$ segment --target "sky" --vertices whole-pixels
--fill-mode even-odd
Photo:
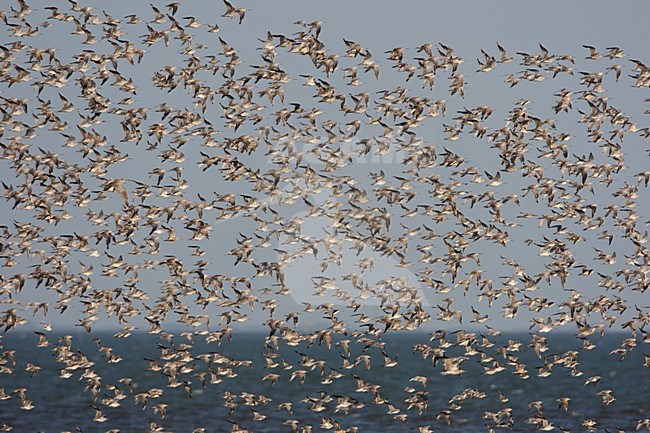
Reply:
[[[203,56],[220,52],[219,36],[237,50],[243,60],[237,72],[262,63],[259,49],[268,32],[288,35],[301,29],[294,21],[322,21],[321,40],[330,52],[345,54],[344,38],[359,43],[372,53],[382,69],[379,80],[360,72],[361,88],[374,96],[378,91],[402,85],[415,93],[446,100],[448,115],[416,129],[423,142],[435,144],[439,154],[448,145],[482,171],[493,173],[499,168],[499,158],[484,142],[468,138],[452,143],[444,141],[443,124],[450,124],[459,109],[487,104],[496,110],[487,125],[500,128],[516,102],[522,98],[532,101],[526,107],[538,116],[557,117],[558,128],[574,136],[571,151],[577,154],[600,153],[600,149],[587,142],[584,126],[577,124],[578,113],[553,115],[554,93],[563,88],[578,90],[579,70],[604,70],[611,60],[585,61],[587,43],[603,51],[612,46],[621,47],[629,56],[621,61],[626,76],[634,69],[628,58],[648,62],[650,30],[647,25],[650,8],[648,2],[522,2],[516,1],[478,2],[314,2],[292,1],[266,2],[236,2],[235,6],[249,8],[242,25],[221,17],[225,8],[221,2],[197,1],[182,5],[176,17],[194,16],[205,25],[219,23],[219,34],[206,33],[204,26],[196,32],[195,44],[205,43],[208,48],[198,51]],[[384,51],[404,46],[407,59],[418,55],[414,48],[424,43],[448,45],[465,60],[460,69],[466,78],[466,98],[449,95],[447,79],[438,78],[434,91],[422,90],[419,80],[404,83],[404,77],[392,69]],[[476,59],[482,57],[481,49],[497,56],[497,42],[518,60],[517,52],[540,53],[540,42],[553,54],[568,54],[576,57],[575,77],[564,76],[538,83],[523,82],[511,89],[504,81],[507,74],[499,68],[487,74],[476,74]],[[177,40],[167,48],[161,43],[146,48],[145,61],[132,66],[121,62],[119,69],[124,76],[132,77],[137,90],[134,106],[148,107],[151,112],[161,103],[194,110],[191,98],[181,89],[168,93],[151,85],[152,74],[168,65],[178,65],[182,58]],[[337,302],[316,296],[311,289],[313,276],[318,275],[340,278],[353,271],[357,253],[349,244],[343,248],[343,267],[322,272],[317,261],[306,258],[291,265],[285,273],[293,294],[277,307],[283,313],[302,308],[301,303]],[[544,269],[537,250],[523,246],[525,238],[542,236],[535,219],[514,230],[509,244],[501,249],[481,242],[472,247],[481,254],[482,267],[495,280],[510,270],[502,265],[501,257],[517,258],[531,274]],[[128,161],[110,168],[108,175],[151,182],[148,172],[161,163],[155,153],[146,151],[146,144],[121,143],[122,131],[116,116],[108,116],[104,123],[93,126],[129,156]],[[202,149],[190,142],[184,149],[183,177],[188,181],[185,197],[214,197],[214,193],[251,193],[246,182],[226,182],[215,168],[203,172],[195,162]],[[232,249],[239,234],[251,236],[255,226],[249,218],[234,218],[223,221],[211,220],[213,229],[204,260],[208,261],[212,272],[240,272],[227,252]],[[91,46],[82,45],[83,36],[69,34],[74,25],[58,23],[23,42],[43,48],[54,47],[58,57],[68,62],[83,48],[109,53],[113,49],[105,40]],[[417,278],[419,252],[413,250],[407,259],[416,263],[413,269],[401,267],[394,259],[367,252],[376,262],[373,284],[391,278],[400,278],[416,288],[434,312],[446,296],[431,293]],[[632,88],[633,79],[623,76],[618,84],[610,74],[604,81],[610,103],[625,111],[641,127],[646,127],[648,89]],[[403,174],[402,156],[391,141],[391,151],[383,157],[356,158],[342,172],[354,178],[359,188],[373,188],[372,175],[383,171],[387,178]],[[298,102],[307,106],[316,104],[310,89],[301,85],[301,74],[320,74],[308,60],[281,52],[275,60],[295,79],[287,88],[286,102]],[[453,291],[454,307],[463,310],[467,327],[473,306],[491,315],[490,326],[504,329],[527,330],[534,314],[523,312],[514,321],[499,317],[502,310],[489,308],[472,293],[466,298]],[[633,174],[648,168],[647,144],[638,135],[626,137],[624,149],[628,169],[620,178],[633,181]],[[120,20],[130,13],[149,20],[154,16],[147,2],[83,2]],[[303,219],[303,233],[317,237],[333,230],[326,219],[312,218],[299,205],[281,209],[282,217]],[[44,233],[56,236],[95,230],[82,218],[87,209],[69,209],[74,218],[46,228]],[[62,153],[73,162],[80,156],[62,148],[61,136],[51,131],[40,131],[30,144]],[[9,202],[1,203],[0,224],[10,225],[14,221],[35,221],[33,210],[12,210]],[[46,320],[61,330],[78,323],[80,305],[72,305],[66,314],[51,313]],[[2,82],[0,91],[4,97],[26,98],[37,105],[36,92],[28,83],[9,88]],[[582,290],[590,299],[602,293],[595,278],[569,279],[567,286]],[[56,294],[27,286],[17,297],[23,303],[56,299]],[[187,246],[195,243],[186,238],[162,246],[159,258],[167,254],[190,258]],[[522,182],[518,174],[504,173],[499,195],[521,194]],[[140,285],[154,299],[160,287],[160,273],[142,271]],[[61,92],[79,107],[84,106],[73,83],[68,88],[43,91],[45,95],[58,103],[56,91]],[[115,193],[107,201],[89,204],[93,209],[120,212],[121,204]],[[615,201],[609,190],[596,188],[596,194],[588,198],[603,207]],[[566,299],[568,293],[556,284],[544,290],[543,295],[556,302]],[[645,220],[650,214],[647,192],[640,187],[637,211]],[[261,151],[247,159],[254,168],[269,169],[273,165]],[[257,307],[240,328],[259,327],[266,314]],[[8,160],[0,161],[0,179],[6,183],[17,183]],[[33,263],[23,257],[15,267],[2,270],[5,276],[20,272],[30,273]],[[29,22],[38,24],[50,13],[33,1]],[[619,294],[632,305],[647,305],[647,295],[636,293]],[[306,314],[300,317],[303,326],[318,327],[323,323],[318,314]],[[95,285],[111,289],[117,281],[99,276],[101,265],[96,265]],[[543,212],[529,200],[524,208],[504,210],[512,219],[519,212]],[[593,257],[591,241],[575,247],[577,257]],[[416,218],[412,221],[392,219],[393,233],[399,232],[401,223],[416,226],[425,222]],[[312,192],[314,204],[337,199],[327,192]],[[7,46],[16,40],[4,26],[0,32],[0,44]],[[142,33],[142,25],[136,31],[124,25],[125,39],[136,40]],[[98,329],[114,329],[115,320],[102,318],[94,325]],[[322,115],[341,122],[348,121],[332,107]],[[125,96],[108,86],[102,93],[116,101]],[[211,110],[215,127],[222,129],[218,106]],[[280,251],[292,248],[281,238],[272,246]],[[371,311],[378,301],[364,298],[361,303]],[[220,310],[211,307],[206,310],[218,323]],[[323,165],[306,153],[305,160],[316,168]],[[443,233],[454,229],[453,225],[443,223],[436,227]],[[340,76],[327,78],[338,87],[345,82]],[[424,191],[416,199],[418,205],[428,203]],[[114,250],[128,258],[129,245]],[[71,126],[78,120],[75,112],[67,114]],[[428,327],[452,326],[435,320]],[[522,70],[513,62],[507,70],[511,72]],[[43,319],[40,315],[29,320],[35,326]],[[148,329],[141,317],[132,322]],[[308,152],[310,144],[298,144],[298,148]],[[220,137],[233,137],[232,131],[224,131]],[[275,253],[271,247],[265,254],[272,259]],[[167,2],[154,2],[163,11]],[[445,254],[438,246],[431,252]],[[606,273],[612,269],[600,268],[595,271]],[[441,177],[451,173],[440,168]],[[63,10],[68,7],[65,1],[58,6]],[[341,64],[353,64],[341,57]],[[619,256],[628,251],[622,245]],[[104,256],[95,263],[107,263]],[[279,105],[268,108],[271,114]],[[240,133],[254,133],[244,128]]]

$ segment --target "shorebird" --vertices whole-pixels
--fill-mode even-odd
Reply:
[[[560,372],[604,404],[618,406],[623,399],[608,375],[595,375],[582,360],[582,352],[600,349],[599,337],[614,327],[629,333],[608,355],[627,363],[649,338],[649,307],[629,300],[648,290],[648,251],[642,200],[650,180],[641,143],[650,136],[640,112],[612,89],[636,92],[650,85],[650,68],[615,45],[601,49],[583,44],[589,55],[554,53],[544,41],[514,55],[496,42],[497,54],[476,46],[478,70],[452,45],[422,41],[415,46],[364,47],[365,41],[325,38],[328,22],[298,19],[288,31],[251,28],[240,2],[224,0],[221,12],[192,11],[192,3],[151,4],[147,13],[116,14],[109,4],[103,11],[76,1],[37,9],[20,0],[0,11],[6,41],[0,47],[0,155],[4,225],[0,225],[0,325],[7,336],[31,328],[25,339],[54,355],[56,372],[8,347],[0,350],[0,371],[20,382],[11,393],[0,386],[0,403],[30,411],[45,405],[28,378],[80,381],[91,405],[88,420],[113,426],[112,410],[128,401],[158,420],[140,428],[163,432],[175,409],[171,393],[198,400],[210,388],[219,389],[231,431],[246,432],[253,421],[307,433],[320,428],[356,432],[355,416],[366,411],[377,414],[377,422],[404,422],[422,432],[436,430],[422,420],[437,405],[428,422],[451,423],[468,399],[489,400],[500,407],[480,412],[488,430],[513,427],[516,403],[533,411],[526,422],[541,430],[565,429],[549,419],[579,403],[564,394],[548,397],[559,406],[542,410],[542,405],[467,386],[455,396],[446,381],[472,382],[476,370],[487,386],[510,372],[523,382],[533,375],[555,381]],[[138,332],[153,334],[152,354],[141,360],[148,384],[119,370],[131,357],[110,343]],[[221,346],[236,347],[240,331],[251,325],[265,330],[259,360]],[[473,98],[484,81],[506,95],[524,85],[532,97],[487,105]],[[386,336],[401,334],[441,326],[408,349],[413,356],[395,349]],[[90,334],[91,348],[80,347],[74,334],[55,334],[54,313]],[[552,343],[553,330],[575,328],[576,348],[557,353]],[[528,335],[504,338],[499,323],[529,324]],[[112,336],[98,339],[97,326],[109,322],[118,328]],[[254,51],[243,47],[238,32],[253,32]],[[69,35],[64,46],[48,34],[57,28]],[[283,390],[282,401],[274,401],[260,389]],[[382,367],[396,374],[390,386],[382,378]],[[406,384],[396,385],[404,368],[410,369]],[[598,421],[586,419],[582,426],[593,431]],[[547,107],[532,99],[547,92]],[[441,407],[429,392],[445,396]],[[443,377],[424,374],[433,366]],[[101,377],[107,367],[118,373]],[[403,394],[386,390],[395,384]]]

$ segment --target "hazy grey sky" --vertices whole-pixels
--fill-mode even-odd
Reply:
[[[578,112],[553,114],[554,93],[563,88],[580,91],[578,71],[604,71],[613,60],[584,61],[588,51],[581,46],[589,43],[601,50],[619,45],[629,56],[619,61],[625,68],[619,84],[608,74],[604,83],[610,103],[625,112],[641,128],[646,126],[648,89],[632,87],[630,58],[648,62],[650,31],[646,21],[650,13],[649,2],[521,2],[517,1],[475,2],[464,1],[446,2],[314,2],[292,1],[266,2],[237,1],[235,6],[249,8],[243,25],[221,18],[225,8],[221,2],[197,1],[183,4],[175,18],[195,16],[204,26],[193,32],[195,44],[207,44],[206,50],[196,47],[198,56],[217,55],[221,50],[219,36],[238,51],[244,63],[237,68],[237,77],[251,71],[250,65],[262,64],[259,48],[267,33],[288,35],[300,30],[295,20],[323,21],[321,38],[330,52],[345,55],[343,38],[359,43],[373,54],[381,69],[380,80],[358,71],[363,85],[343,92],[369,91],[375,99],[377,91],[403,86],[418,95],[447,100],[447,117],[434,119],[415,130],[425,144],[435,144],[439,155],[448,146],[482,171],[493,173],[499,168],[499,157],[485,140],[473,140],[468,132],[457,142],[444,141],[443,124],[452,124],[458,110],[487,104],[496,110],[486,125],[500,129],[517,99],[530,99],[529,112],[543,118],[556,117],[558,129],[573,135],[570,153],[601,156],[601,149],[586,140],[585,125],[580,125]],[[384,51],[406,46],[405,59],[416,57],[415,47],[424,43],[445,44],[465,60],[459,70],[466,77],[465,99],[449,95],[448,80],[440,76],[433,91],[421,88],[421,81],[415,77],[406,84],[404,75],[392,69]],[[147,48],[143,62],[132,66],[120,62],[119,71],[137,86],[133,107],[148,107],[151,118],[144,126],[159,121],[154,109],[163,102],[173,107],[193,109],[192,98],[181,88],[170,93],[153,87],[151,76],[166,65],[181,65],[180,45],[174,40],[167,49],[162,42]],[[500,256],[518,259],[531,275],[545,269],[535,247],[524,247],[523,240],[532,237],[536,239],[554,231],[538,232],[535,218],[512,230],[511,242],[503,248],[478,242],[474,249],[481,254],[482,268],[496,282],[511,269],[502,266]],[[120,143],[123,133],[116,115],[93,127],[130,156],[128,161],[110,168],[108,176],[153,182],[147,173],[157,166],[173,167],[156,157],[165,147],[148,153],[146,144]],[[251,236],[255,226],[249,218],[236,218],[221,222],[212,219],[211,239],[202,241],[211,273],[251,273],[253,268],[233,267],[234,258],[225,254],[234,247],[239,232]],[[508,73],[521,71],[517,52],[540,53],[539,42],[553,54],[576,57],[575,76],[562,75],[539,83],[522,82],[512,89],[504,81]],[[320,121],[330,118],[343,124],[349,120],[333,107],[319,107],[311,89],[302,86],[301,74],[317,75],[344,89],[340,72],[328,79],[307,60],[279,49],[276,60],[295,81],[287,86],[286,104],[293,102],[325,111]],[[182,173],[188,184],[182,195],[195,200],[198,192],[211,201],[214,193],[252,193],[245,182],[225,182],[216,167],[204,172],[197,165],[202,149],[190,142],[180,150],[187,154]],[[73,23],[57,23],[22,42],[43,49],[54,46],[58,58],[67,63],[84,48],[111,53],[111,45],[99,39],[102,30],[97,26],[98,43],[82,46],[83,36],[71,35]],[[320,274],[318,262],[304,259],[287,268],[287,283],[295,293],[277,308],[280,313],[302,308],[300,302],[319,303],[309,278]],[[445,296],[431,293],[416,275],[420,253],[414,250],[408,254],[413,268],[402,268],[392,259],[376,255],[377,271],[368,281],[402,276],[426,298],[433,315]],[[393,148],[385,158],[356,159],[341,172],[353,176],[359,188],[372,189],[371,173],[385,172],[387,178],[403,173],[402,155]],[[464,311],[465,325],[471,319],[470,306],[491,315],[491,327],[527,329],[534,314],[522,312],[516,320],[502,319],[502,305],[491,308],[477,300],[475,287],[465,299],[458,288],[448,295],[455,298],[454,307]],[[628,168],[620,177],[624,181],[634,182],[634,174],[648,168],[647,145],[639,135],[627,135],[623,150]],[[149,21],[154,15],[146,1],[83,2],[120,20],[130,13]],[[496,56],[498,41],[516,61],[485,74],[476,74],[477,58],[482,58],[481,48]],[[83,216],[87,209],[68,209],[74,217],[44,231],[51,236],[94,231]],[[62,154],[76,162],[80,156],[62,147],[63,139],[56,131],[37,130],[38,137],[25,142]],[[331,229],[328,221],[305,217],[305,209],[290,206],[279,210],[284,217],[304,216],[303,232],[316,237]],[[165,254],[181,255],[190,270],[195,260],[190,256],[188,232],[179,230],[180,242],[163,244],[156,260],[164,259]],[[11,210],[11,202],[1,203],[0,223],[10,225],[14,220],[36,222],[33,211]],[[3,97],[26,98],[37,108],[35,88],[23,83],[10,87],[0,84]],[[595,277],[570,279],[567,286],[579,289],[590,299],[602,294]],[[41,96],[58,102],[57,90],[83,109],[78,87],[71,80],[64,89],[46,89]],[[75,302],[63,316],[52,310],[46,321],[64,327],[77,324],[79,307]],[[160,272],[141,272],[139,286],[154,300],[159,292]],[[56,300],[55,294],[29,284],[17,298],[22,302]],[[498,195],[522,194],[522,178],[517,172],[505,174]],[[124,283],[123,278],[101,278],[101,264],[109,262],[101,256],[95,262],[94,286],[112,289]],[[209,110],[214,127],[222,131],[221,139],[244,133],[256,133],[246,126],[236,133],[224,128],[219,105]],[[343,268],[322,273],[339,278],[354,270],[355,251],[349,245],[345,247]],[[591,261],[598,231],[586,234],[591,240],[575,247],[576,256]],[[94,211],[120,212],[121,204],[115,193],[107,201],[88,204]],[[534,294],[559,302],[569,295],[556,283]],[[522,207],[502,211],[507,219],[514,219],[518,212],[549,212],[528,199]],[[39,25],[48,14],[45,3],[31,2],[30,24]],[[616,201],[609,190],[596,186],[596,194],[588,199],[604,207]],[[143,25],[129,26],[123,20],[124,39],[136,41],[146,30]],[[646,191],[640,187],[637,211],[646,222],[650,209]],[[3,269],[2,274],[29,273],[34,263],[22,257],[16,267]],[[0,180],[15,184],[9,160],[0,160]],[[262,151],[247,160],[264,171],[273,167]],[[258,305],[243,326],[259,326],[266,314]],[[110,251],[116,257],[122,253],[127,261],[143,262],[142,256],[129,257],[130,244]],[[630,304],[648,304],[647,294],[621,293]],[[127,95],[107,85],[100,92],[115,102]],[[414,228],[426,220],[391,220],[394,233],[401,231],[400,222]],[[300,316],[304,325],[319,326],[319,314]],[[0,43],[5,46],[17,40],[2,26]],[[76,112],[61,116],[69,121],[70,133],[75,135]],[[315,203],[334,199],[326,192],[313,194]],[[426,191],[421,191],[411,205],[427,204]],[[435,227],[443,234],[458,227],[444,223]],[[207,33],[205,25],[219,23],[220,33]],[[72,254],[71,269],[78,259],[90,264],[93,259]],[[96,327],[116,327],[115,320],[101,320]],[[218,322],[219,308],[211,307],[206,310]],[[340,64],[346,66],[360,62],[341,57]],[[316,168],[323,165],[307,155],[305,160]],[[278,101],[265,112],[272,113],[283,106]],[[442,243],[430,252],[446,254]],[[441,327],[447,324],[434,320],[427,327]],[[140,318],[132,321],[147,330],[147,324]],[[616,268],[597,268],[597,272],[607,273]],[[440,176],[449,176],[452,170],[441,169]],[[279,240],[276,249],[291,248]],[[164,12],[166,2],[154,2]],[[15,133],[5,130],[4,141]],[[369,307],[376,303],[370,299],[362,302]],[[366,129],[377,136],[382,129]],[[490,216],[484,210],[474,209],[480,215]],[[271,113],[265,121],[274,126]],[[60,9],[67,9],[68,3],[60,2]]]

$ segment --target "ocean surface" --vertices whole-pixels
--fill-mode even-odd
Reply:
[[[548,377],[538,377],[538,368],[544,365],[532,349],[526,349],[531,337],[525,333],[489,337],[495,344],[490,353],[511,338],[523,342],[518,355],[531,376],[525,380],[518,377],[503,358],[498,358],[505,370],[493,375],[483,374],[479,353],[461,365],[466,371],[461,377],[441,375],[441,363],[434,367],[430,358],[423,360],[421,354],[413,354],[413,345],[425,343],[435,347],[437,342],[429,342],[430,333],[413,333],[382,336],[387,354],[398,359],[398,366],[385,368],[380,350],[372,347],[365,352],[372,355],[372,366],[369,371],[361,364],[349,370],[342,369],[341,347],[332,346],[330,350],[316,344],[312,346],[281,347],[279,354],[296,369],[311,369],[300,365],[300,352],[325,361],[347,375],[329,384],[321,384],[317,366],[302,386],[297,380],[289,382],[291,371],[277,371],[282,378],[274,385],[260,379],[269,372],[262,357],[265,333],[235,333],[231,342],[205,344],[195,337],[193,347],[188,349],[193,354],[217,352],[232,359],[253,361],[252,368],[245,366],[234,368],[236,376],[202,388],[196,372],[206,369],[203,360],[190,361],[193,371],[181,374],[181,380],[191,381],[192,398],[188,397],[183,386],[171,388],[162,372],[147,371],[149,360],[161,356],[158,344],[169,345],[163,339],[144,334],[135,334],[125,339],[114,339],[110,333],[73,333],[71,351],[81,350],[94,364],[92,370],[101,376],[102,389],[98,399],[114,393],[105,386],[118,385],[127,395],[116,408],[101,407],[107,422],[93,421],[96,405],[90,392],[84,392],[86,381],[83,368],[65,380],[59,377],[62,365],[56,362],[52,352],[60,335],[49,334],[50,347],[36,347],[38,337],[33,332],[8,332],[2,339],[4,364],[13,374],[0,374],[0,384],[8,395],[21,386],[35,406],[32,410],[21,410],[18,397],[0,401],[0,421],[11,425],[15,432],[102,432],[117,428],[122,432],[147,432],[153,421],[166,432],[190,432],[202,426],[206,432],[229,432],[235,423],[252,432],[292,432],[292,426],[282,424],[287,418],[298,420],[301,426],[311,424],[320,432],[323,418],[333,418],[344,428],[356,426],[363,432],[417,432],[419,426],[430,425],[433,431],[456,432],[487,431],[485,413],[511,407],[513,420],[511,431],[534,431],[534,425],[525,422],[537,412],[527,406],[533,401],[542,401],[543,416],[554,426],[573,431],[588,431],[583,422],[589,419],[596,420],[595,431],[635,430],[638,420],[650,417],[650,368],[643,367],[643,351],[650,353],[648,345],[641,342],[621,361],[618,354],[610,354],[629,334],[608,334],[603,338],[592,336],[590,341],[597,346],[591,350],[582,350],[582,342],[570,334],[547,334],[549,349],[541,355],[548,360],[569,350],[580,351],[577,369],[584,373],[578,377],[571,376],[570,369],[554,364]],[[350,410],[350,414],[335,413],[336,398],[317,413],[310,410],[306,397],[319,398],[322,390],[333,396],[349,396],[367,404],[363,408]],[[253,411],[242,400],[232,414],[224,405],[225,392],[263,394],[274,401],[251,408],[268,417],[262,421],[252,421]],[[356,384],[353,374],[380,386],[381,395],[408,416],[408,422],[395,420],[386,404],[373,404],[371,393],[355,392]],[[415,375],[427,377],[428,406],[420,416],[415,409],[408,410],[403,400],[413,395],[404,388],[423,389],[420,383],[408,381]],[[131,377],[134,394],[158,387],[165,392],[159,399],[150,401],[144,411],[119,378]],[[107,363],[93,337],[114,348],[113,354],[124,359],[119,363]],[[466,398],[459,409],[453,406],[453,397],[472,388],[485,398]],[[607,406],[597,392],[609,388],[615,400]],[[293,401],[293,414],[276,410],[277,405],[285,401]],[[161,402],[168,405],[164,419],[153,413],[153,407]],[[568,411],[560,410],[556,398],[571,397]],[[24,369],[27,363],[37,364],[42,369],[34,376]],[[447,424],[438,414],[451,407],[451,423]],[[586,379],[595,375],[603,377],[598,384],[583,385]],[[177,336],[173,343],[177,347],[190,341]],[[363,347],[352,346],[352,357],[363,353]],[[461,348],[449,348],[449,354],[462,354]],[[508,402],[499,402],[499,391],[508,398]],[[6,354],[14,350],[15,366]],[[446,340],[456,341],[451,334]]]

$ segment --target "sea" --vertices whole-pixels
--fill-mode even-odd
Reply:
[[[399,363],[393,367],[385,367],[380,348],[351,344],[350,360],[361,354],[371,355],[372,364],[369,371],[362,362],[350,370],[342,368],[342,349],[334,340],[330,349],[320,344],[279,347],[280,359],[292,365],[292,369],[273,369],[282,377],[274,384],[260,379],[269,372],[263,357],[267,333],[247,332],[234,333],[231,341],[207,344],[195,336],[193,342],[177,335],[173,342],[175,348],[184,347],[194,356],[201,353],[217,353],[232,359],[253,361],[250,368],[245,362],[219,383],[202,386],[196,373],[206,369],[206,364],[201,358],[188,363],[192,368],[180,374],[180,381],[187,381],[192,393],[191,399],[184,386],[171,387],[163,371],[149,371],[150,361],[161,355],[160,345],[169,347],[170,343],[159,336],[135,333],[128,338],[114,338],[112,333],[70,333],[73,352],[81,351],[94,365],[89,369],[101,377],[101,392],[96,401],[86,387],[88,370],[80,369],[67,378],[59,377],[63,366],[56,361],[53,350],[62,334],[48,333],[49,347],[36,347],[38,336],[32,331],[11,331],[2,336],[0,385],[8,396],[21,387],[35,407],[23,411],[18,396],[0,401],[0,423],[15,432],[105,432],[111,430],[129,433],[154,431],[173,432],[229,432],[238,428],[253,432],[293,432],[293,427],[284,423],[288,419],[297,420],[298,430],[336,431],[328,420],[335,420],[340,431],[354,426],[361,432],[418,432],[423,425],[440,432],[485,432],[493,423],[486,414],[509,408],[513,421],[495,431],[530,432],[537,428],[532,422],[541,407],[542,414],[550,424],[549,431],[636,431],[638,421],[650,417],[650,368],[644,366],[644,353],[650,353],[650,348],[641,341],[623,359],[615,351],[630,334],[612,333],[589,338],[594,348],[586,351],[581,340],[568,333],[547,333],[548,348],[540,357],[529,346],[532,337],[524,332],[489,337],[494,346],[486,350],[506,369],[496,374],[485,374],[480,354],[470,356],[461,366],[466,371],[460,376],[442,374],[442,362],[435,364],[412,350],[418,344],[437,345],[429,333],[388,333],[381,336],[385,352]],[[319,366],[309,373],[304,384],[289,380],[292,370],[312,368],[300,365],[302,354],[325,362],[345,375],[341,378],[323,385]],[[529,377],[523,380],[495,349],[508,345],[508,340],[523,342],[516,355],[526,366]],[[546,366],[550,374],[537,374],[547,361],[568,351],[578,351],[580,376],[572,375],[570,369],[560,365]],[[130,377],[134,395],[156,387],[164,391],[159,398],[149,400],[143,409],[119,378]],[[392,405],[373,403],[373,393],[357,392],[357,378],[378,385],[381,397]],[[111,385],[117,385],[127,395],[116,408],[98,404],[103,397],[114,395]],[[420,413],[403,402],[420,391],[426,391],[427,408]],[[335,410],[338,398],[358,403],[347,415]],[[110,364],[98,344],[109,345],[122,361]],[[236,396],[237,408],[225,408],[225,395]],[[277,409],[278,403],[291,401],[293,414]],[[154,405],[167,404],[165,418],[153,412]],[[612,403],[606,404],[598,392],[611,389]],[[560,409],[557,398],[571,398],[567,412]],[[96,407],[100,407],[106,421],[94,421]],[[427,377],[426,387],[409,379],[415,376]],[[28,363],[42,367],[35,375],[25,369]],[[462,354],[464,348],[447,348],[449,356]],[[585,385],[587,378],[601,376],[600,382]],[[328,396],[318,409],[312,412],[315,402]],[[266,419],[253,421],[253,409]],[[254,406],[245,404],[247,394],[253,400]],[[249,394],[271,398],[270,403]],[[450,332],[445,339],[454,342],[454,334]]]

